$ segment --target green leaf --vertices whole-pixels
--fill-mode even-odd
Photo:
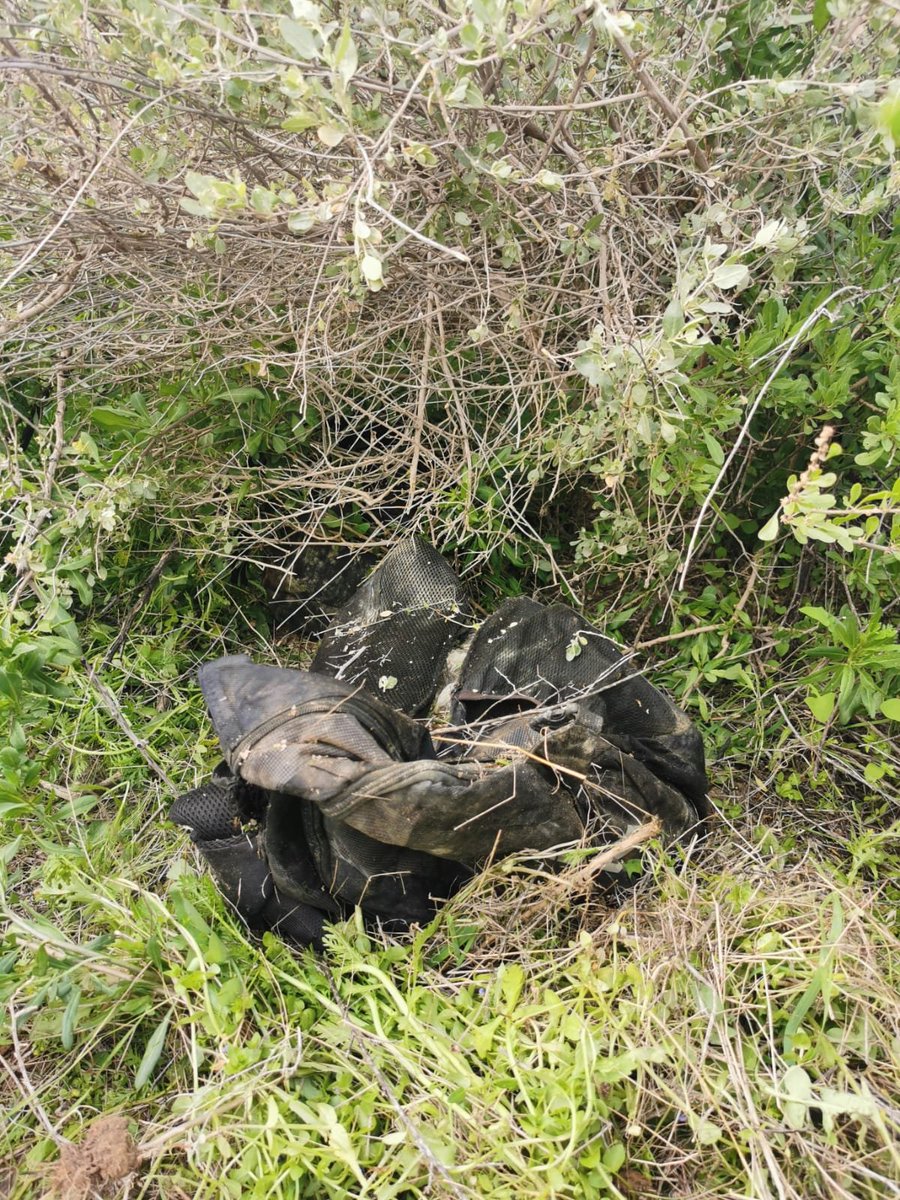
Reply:
[[[806,696],[806,703],[815,718],[822,723],[826,723],[831,717],[834,711],[835,703],[835,693],[830,692],[815,696]]]
[[[813,27],[818,34],[823,31],[831,20],[831,15],[828,4],[828,0],[814,0],[813,9]]]
[[[809,983],[794,1008],[785,1026],[783,1038],[786,1053],[791,1053],[793,1046],[793,1041],[811,1008],[822,995],[826,986],[827,977],[825,967],[819,966],[813,972]]]
[[[504,1020],[503,1016],[498,1016],[490,1021],[474,1026],[471,1030],[469,1035],[474,1052],[480,1058],[484,1059],[488,1055],[497,1032]]]
[[[314,30],[310,27],[288,17],[281,17],[279,21],[279,29],[282,37],[289,46],[302,60],[316,60],[320,54],[320,46]]]
[[[599,1056],[594,1066],[594,1075],[598,1082],[611,1084],[620,1082],[634,1073],[643,1062],[659,1063],[666,1061],[667,1055],[665,1048],[660,1045],[653,1045],[634,1049],[609,1057]]]
[[[189,197],[183,197],[179,200],[179,204],[182,209],[192,215],[204,217],[211,217],[213,213],[212,205],[203,204]]]
[[[706,431],[704,434],[704,440],[712,462],[716,466],[721,466],[724,462],[725,456],[721,446],[715,438]]]
[[[809,1106],[812,1096],[812,1087],[810,1077],[802,1067],[796,1065],[789,1068],[782,1078],[779,1090],[778,1103],[787,1125],[794,1130],[802,1130],[807,1123]]]
[[[604,1150],[602,1161],[604,1167],[610,1174],[614,1174],[618,1172],[624,1164],[626,1160],[626,1153],[625,1148],[621,1142],[613,1142]]]
[[[243,403],[255,399],[260,399],[264,398],[264,393],[257,388],[252,386],[240,386],[236,387],[231,387],[219,393],[211,398],[215,401],[228,399],[236,403]]]
[[[662,322],[663,334],[668,338],[674,337],[680,332],[684,325],[684,315],[681,303],[677,298],[673,298],[668,305],[663,315]]]
[[[410,159],[427,168],[431,168],[437,165],[438,161],[437,157],[432,148],[422,143],[414,142],[406,144],[403,148],[402,153],[405,158]]]
[[[835,1116],[842,1116],[871,1121],[877,1126],[880,1115],[879,1105],[870,1094],[858,1094],[829,1087],[822,1087],[816,1099],[816,1106],[821,1112],[825,1129],[829,1131],[833,1128]],[[865,1089],[866,1084],[860,1080],[860,1085]]]
[[[334,125],[325,123],[319,126],[317,130],[317,135],[320,141],[329,148],[333,148],[339,145],[345,136],[344,132]]]
[[[564,181],[561,175],[548,169],[542,168],[535,177],[534,181],[536,185],[550,191],[558,191],[562,188]]]
[[[843,644],[843,628],[840,621],[821,606],[806,605],[799,608],[802,613],[827,628],[837,640]]]
[[[598,355],[594,352],[589,352],[579,356],[574,362],[575,369],[593,386],[600,386],[609,378]]]
[[[890,698],[883,701],[881,705],[881,712],[890,720],[900,722],[900,699],[896,698]]]
[[[372,254],[365,254],[360,263],[360,270],[367,283],[371,284],[380,283],[382,279],[382,264],[380,259]]]
[[[93,439],[86,431],[82,431],[73,443],[71,448],[78,454],[86,454],[94,463],[99,463],[99,451],[97,446]]]
[[[107,406],[99,406],[91,410],[91,420],[98,425],[109,430],[133,429],[136,422],[136,413],[122,410]]]
[[[723,264],[715,269],[712,278],[714,285],[724,290],[728,290],[745,287],[750,281],[751,276],[748,268],[742,264]]]
[[[525,971],[519,964],[509,963],[500,968],[500,987],[506,1011],[511,1012],[516,1008],[525,985]]]
[[[576,633],[566,647],[565,654],[566,661],[572,661],[577,657],[581,655],[583,647],[587,644],[587,640],[581,633]]]
[[[285,131],[292,132],[303,132],[318,124],[318,118],[312,113],[305,111],[296,111],[284,120],[283,119],[281,126]]]
[[[317,222],[317,218],[315,213],[309,210],[302,210],[288,217],[287,224],[288,228],[291,232],[298,233],[306,232],[313,228]]]
[[[885,97],[877,107],[876,112],[876,124],[883,137],[887,149],[891,152],[900,145],[900,89]]]
[[[255,186],[251,192],[250,203],[250,207],[255,211],[265,215],[271,215],[278,201],[277,195],[270,189],[264,188],[260,186]]]
[[[148,1041],[145,1051],[135,1077],[134,1086],[136,1090],[141,1090],[148,1082],[160,1059],[171,1019],[171,1013],[168,1013],[156,1028]]]
[[[74,1035],[76,1026],[78,1010],[81,999],[81,990],[76,984],[71,990],[66,1008],[63,1015],[61,1037],[64,1049],[71,1050],[74,1044]]]
[[[211,934],[206,947],[205,958],[207,963],[215,965],[219,965],[229,962],[229,956],[228,949],[217,934],[213,931]]]
[[[708,1146],[716,1144],[722,1138],[722,1130],[720,1126],[705,1118],[697,1120],[694,1130],[694,1134],[697,1141],[700,1145]]]
[[[221,182],[214,177],[191,171],[186,171],[184,178],[185,185],[198,199],[202,200],[214,190],[216,185]]]
[[[764,223],[754,238],[754,246],[759,247],[767,247],[773,244],[776,238],[782,230],[782,222],[778,219],[774,219]]]
[[[758,532],[757,536],[760,541],[767,542],[774,540],[778,533],[780,524],[780,511],[776,511]]]
[[[358,64],[358,51],[351,34],[349,23],[345,21],[341,34],[336,44],[334,54],[334,66],[345,88],[356,71]]]

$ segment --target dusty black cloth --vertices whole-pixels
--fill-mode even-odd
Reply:
[[[272,929],[297,942],[319,944],[324,923],[359,905],[368,916],[396,929],[424,920],[488,859],[520,851],[542,852],[587,840],[602,845],[655,815],[669,840],[691,835],[707,812],[703,745],[687,716],[642,677],[611,642],[566,606],[545,607],[527,599],[509,600],[478,629],[462,664],[453,695],[451,727],[431,731],[416,717],[432,705],[450,650],[474,629],[457,578],[431,547],[412,539],[395,548],[337,616],[308,672],[255,664],[243,655],[221,659],[203,666],[198,677],[225,759],[213,780],[176,801],[171,819],[188,828],[225,894],[252,929]]]

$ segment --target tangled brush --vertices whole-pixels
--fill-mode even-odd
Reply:
[[[241,556],[290,564],[306,545],[391,542],[398,522],[445,545],[466,545],[476,562],[537,532],[548,506],[587,478],[564,534],[589,512],[602,452],[628,464],[634,433],[658,439],[626,385],[611,408],[600,402],[603,356],[626,350],[646,364],[663,313],[738,285],[742,268],[706,269],[703,246],[719,238],[719,255],[742,244],[773,208],[788,210],[850,153],[838,127],[861,87],[855,82],[892,30],[860,13],[843,18],[842,35],[818,44],[813,35],[793,88],[742,76],[741,47],[778,25],[776,6],[667,3],[633,16],[600,3],[515,6],[414,5],[405,11],[351,5],[344,18],[308,0],[248,12],[168,1],[147,6],[65,3],[8,5],[2,40],[7,87],[1,143],[7,225],[0,261],[4,283],[5,419],[14,448],[56,397],[139,395],[155,419],[154,462],[185,473],[180,534],[201,528],[193,498],[216,504]],[[796,118],[816,77],[835,80],[817,92],[823,135],[813,146]],[[224,454],[214,435],[223,406],[245,431],[247,455]],[[7,527],[26,556],[35,513],[22,501]],[[34,468],[13,450],[13,477],[24,483]],[[726,322],[739,326],[741,314],[725,303]],[[291,551],[285,560],[285,513],[290,516]],[[610,488],[619,468],[599,467]],[[259,432],[275,412],[279,430]]]

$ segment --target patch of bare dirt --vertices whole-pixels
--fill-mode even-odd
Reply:
[[[111,1195],[111,1185],[123,1179],[137,1168],[140,1160],[136,1145],[129,1131],[126,1119],[119,1115],[107,1115],[93,1122],[80,1145],[70,1144],[63,1146],[59,1160],[52,1169],[51,1182],[52,1193],[61,1200],[85,1200],[97,1193]]]

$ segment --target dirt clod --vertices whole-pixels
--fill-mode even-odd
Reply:
[[[84,1200],[98,1192],[110,1194],[109,1185],[122,1179],[136,1169],[139,1163],[139,1157],[135,1143],[129,1132],[126,1119],[119,1115],[107,1115],[94,1122],[88,1130],[81,1145],[70,1144],[63,1147],[59,1161],[54,1165],[51,1182],[53,1193],[61,1200]]]

